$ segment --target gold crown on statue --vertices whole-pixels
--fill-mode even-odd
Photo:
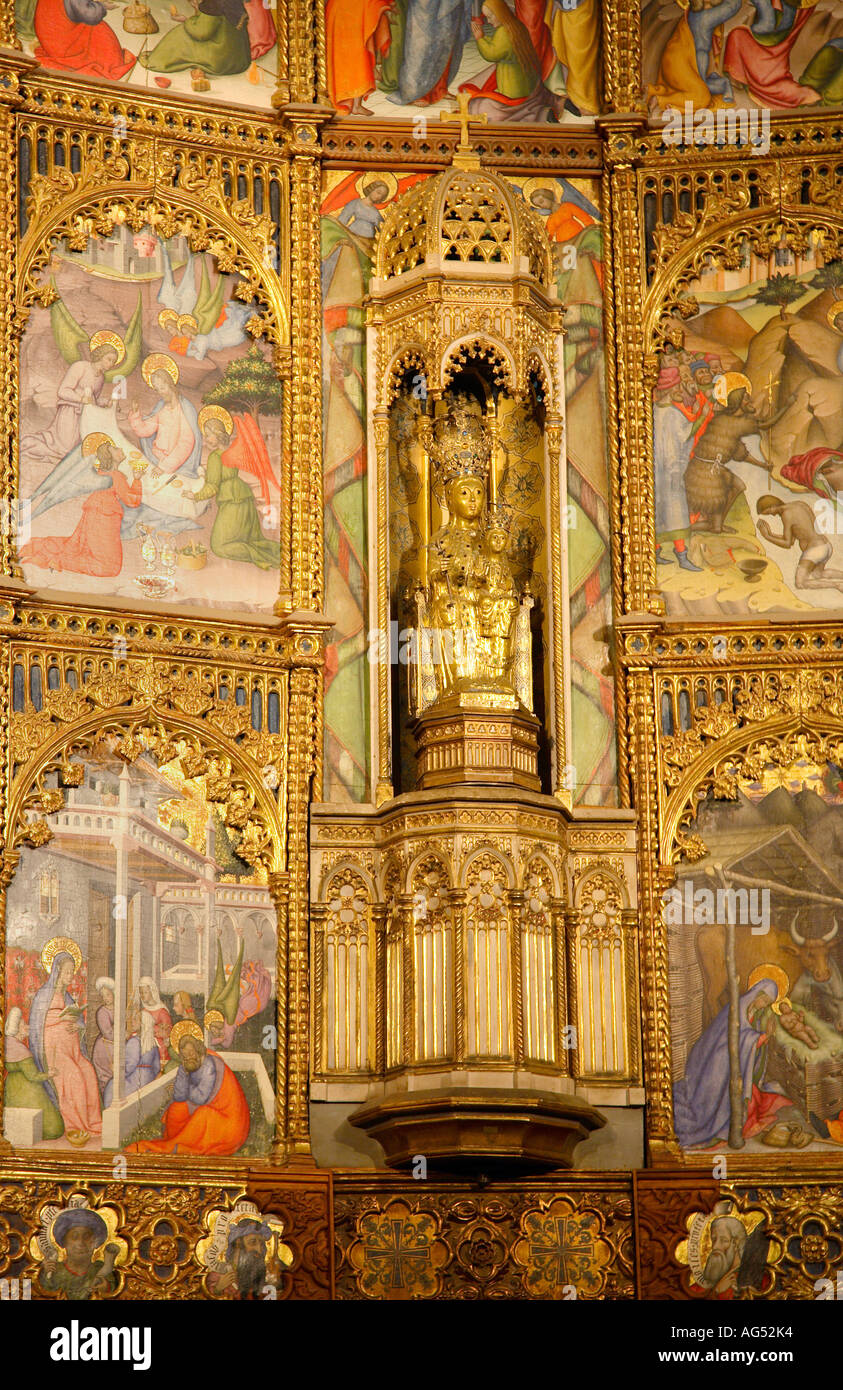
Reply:
[[[486,481],[491,461],[491,440],[481,416],[474,412],[466,401],[458,397],[449,404],[447,415],[435,420],[429,450],[437,491],[444,492],[455,479],[471,476]]]
[[[498,498],[487,508],[485,529],[487,531],[499,529],[510,530],[514,522],[515,514],[512,507]]]

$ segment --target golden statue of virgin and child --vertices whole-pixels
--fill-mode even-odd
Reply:
[[[450,405],[447,415],[424,429],[423,440],[433,468],[435,492],[447,517],[430,541],[427,584],[416,591],[419,639],[419,675],[414,702],[416,715],[435,705],[481,710],[532,710],[532,684],[530,651],[530,611],[533,601],[528,592],[519,592],[507,551],[510,538],[510,521],[505,510],[490,502],[491,441],[482,418],[459,399]]]

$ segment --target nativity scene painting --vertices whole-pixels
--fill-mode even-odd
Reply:
[[[251,1157],[268,1152],[274,1121],[276,928],[269,889],[241,859],[217,809],[204,798],[200,779],[186,780],[176,761],[157,767],[148,754],[129,767],[105,755],[87,764],[83,782],[67,791],[64,808],[49,817],[52,836],[44,847],[25,849],[9,895],[7,913],[4,1133],[17,1148]]]
[[[813,243],[801,256],[783,248],[761,258],[744,242],[742,267],[731,272],[712,265],[689,289],[695,311],[687,320],[669,322],[653,399],[657,579],[669,613],[691,617],[795,614],[843,608],[843,262],[825,262]]]
[[[677,1138],[683,1150],[704,1153],[733,1149],[758,1155],[803,1148],[832,1159],[843,1151],[843,771],[802,758],[788,768],[769,768],[756,783],[741,779],[736,800],[704,802],[694,824],[706,850],[699,860],[681,867],[675,887],[666,895],[665,918],[668,935],[674,1121]]]
[[[415,124],[465,106],[470,115],[496,124],[592,121],[601,109],[600,68],[601,17],[599,0],[369,0],[324,0],[328,90],[332,104],[341,115],[412,119]]]
[[[98,81],[106,80],[149,89],[153,93],[201,94],[201,99],[245,106],[269,108],[277,77],[277,36],[273,6],[266,0],[168,0],[77,0],[15,0],[16,33],[25,51],[48,70]]]
[[[19,557],[26,581],[36,588],[115,597],[129,604],[145,599],[271,613],[278,592],[282,388],[265,347],[251,339],[246,328],[254,310],[234,296],[236,277],[218,274],[211,254],[193,254],[182,236],[162,240],[148,229],[136,234],[120,225],[111,238],[93,238],[84,252],[56,251],[46,275],[56,296],[49,308],[33,309],[21,348]]]
[[[687,102],[696,110],[717,110],[732,107],[786,111],[813,106],[837,106],[843,104],[843,14],[836,0],[692,0],[642,0],[642,39],[644,88],[652,116],[657,117],[669,107],[684,111]]]

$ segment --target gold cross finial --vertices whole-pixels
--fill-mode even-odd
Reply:
[[[457,92],[456,97],[458,105],[458,112],[441,111],[440,120],[447,123],[460,123],[460,139],[453,158],[453,164],[463,167],[479,168],[479,156],[471,149],[469,128],[471,124],[485,124],[489,121],[487,115],[473,115],[469,113],[469,102],[471,98],[467,92]]]

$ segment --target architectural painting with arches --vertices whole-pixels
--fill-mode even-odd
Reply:
[[[11,827],[6,863],[6,1052],[5,1137],[14,1147],[102,1153],[185,1153],[221,1157],[268,1155],[284,1129],[277,1082],[279,936],[285,784],[287,699],[283,675],[131,662],[60,649],[46,661],[24,646],[12,653]],[[220,1131],[168,1143],[174,1088],[185,1065],[185,1038],[201,1060],[212,1057],[229,1095]]]

